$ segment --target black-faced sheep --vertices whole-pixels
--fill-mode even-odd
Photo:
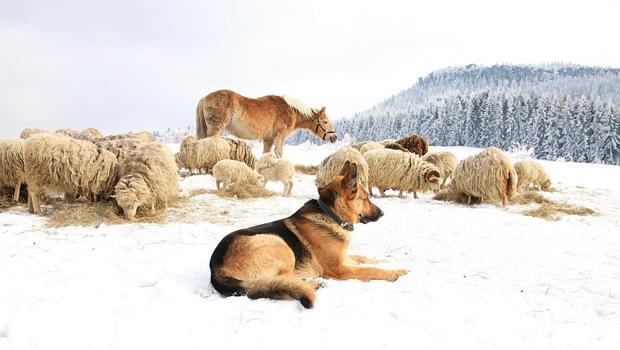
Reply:
[[[315,182],[316,186],[320,188],[325,186],[332,182],[339,174],[344,164],[347,160],[357,165],[358,175],[358,180],[365,189],[368,185],[368,166],[361,153],[352,147],[348,147],[342,148],[328,156],[320,163],[318,171],[316,175]]]
[[[114,199],[123,212],[127,219],[133,219],[138,210],[144,211],[145,215],[154,214],[156,208],[167,208],[168,203],[177,198],[179,190],[177,168],[171,151],[167,146],[157,143],[146,143],[128,155],[126,159],[119,163],[118,172],[118,181],[114,188]]]
[[[26,139],[33,135],[41,133],[45,133],[49,132],[48,130],[37,128],[25,128],[20,134],[20,138],[22,139]]]
[[[0,140],[0,187],[3,186],[14,188],[13,202],[17,202],[19,200],[19,196],[22,183],[25,181],[24,166],[24,155],[23,151],[24,141],[23,139],[9,139],[5,140]]]
[[[293,178],[295,171],[295,166],[290,160],[278,159],[274,152],[265,153],[256,163],[256,171],[263,176],[265,185],[270,181],[281,181],[284,187],[283,191],[283,195],[288,196],[291,194],[293,183]]]
[[[427,139],[417,134],[415,134],[402,138],[396,141],[396,143],[400,144],[411,152],[416,154],[421,157],[427,153],[429,148],[429,144]]]
[[[523,190],[530,185],[534,186],[539,190],[545,190],[549,189],[551,182],[550,178],[540,163],[532,160],[522,160],[515,163],[514,167],[518,177],[518,182],[517,187],[521,190]]]
[[[218,162],[213,168],[213,175],[216,181],[216,185],[217,189],[226,188],[234,184],[245,183],[252,185],[264,186],[264,177],[251,168],[246,163],[239,161],[226,159]]]
[[[451,193],[456,196],[466,196],[468,204],[485,201],[492,202],[501,202],[503,207],[507,203],[516,192],[517,180],[517,174],[510,161],[500,149],[494,147],[490,147],[475,155],[469,157],[459,162],[453,174],[452,180],[448,188]]]
[[[457,157],[453,153],[446,151],[441,151],[439,152],[430,152],[426,154],[422,158],[422,160],[429,162],[435,165],[440,171],[441,176],[443,180],[441,186],[443,188],[448,180],[452,175],[456,167],[457,163]]]
[[[425,192],[429,190],[439,190],[440,173],[438,168],[431,163],[424,161],[414,153],[404,152],[396,150],[384,149],[380,149],[367,152],[364,156],[369,168],[369,194],[372,194],[372,187],[377,187],[382,195],[380,196],[385,196],[385,190],[389,189],[398,190],[400,196],[407,192],[414,192],[414,197],[417,198],[417,192]]]
[[[84,195],[92,198],[101,197],[106,197],[110,195],[116,179],[115,175],[117,160],[114,154],[106,150],[98,149],[93,143],[53,133],[42,133],[29,137],[24,144],[25,180],[27,184],[29,193],[29,207],[35,213],[41,213],[39,195],[41,191],[59,192],[72,195]]]

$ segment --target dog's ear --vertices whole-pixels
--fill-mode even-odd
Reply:
[[[341,176],[345,176],[346,177],[350,171],[351,166],[351,162],[348,160],[346,160],[342,167],[339,175]]]
[[[350,192],[355,193],[357,192],[358,172],[357,168],[357,164],[348,162],[344,164],[349,163],[348,168],[348,172],[345,174],[341,174],[345,177],[344,178],[342,183],[344,187],[350,191]]]
[[[440,177],[440,175],[438,171],[432,170],[428,172],[427,171],[426,176],[425,175],[427,181],[432,183],[436,183],[439,181]]]

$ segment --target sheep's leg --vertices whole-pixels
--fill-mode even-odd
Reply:
[[[378,188],[380,193],[381,197],[386,197],[385,193],[385,189],[381,188]]]
[[[33,204],[31,195],[31,191],[29,191],[28,194],[28,209],[30,212],[34,212],[33,208]]]
[[[471,203],[471,196],[469,195],[467,195],[467,204],[470,205]]]
[[[263,153],[268,153],[270,152],[273,145],[274,141],[273,139],[263,139],[263,144],[264,148],[263,149]]]
[[[417,193],[418,192],[414,191],[414,198],[417,199],[418,199]]]
[[[21,187],[21,182],[18,182],[15,188],[14,197],[13,195],[13,200],[14,202],[18,202],[19,200],[20,191]]]
[[[221,188],[220,189],[221,185],[221,181],[216,181],[216,186],[219,191]]]
[[[403,193],[403,192],[401,189],[399,192],[399,198],[404,198]]]
[[[286,196],[290,196],[292,191],[293,183],[294,182],[290,181],[288,183],[288,187],[287,191]]]
[[[39,199],[39,194],[38,192],[36,193],[34,192],[31,194],[32,198],[32,211],[36,214],[41,214],[41,209]]]

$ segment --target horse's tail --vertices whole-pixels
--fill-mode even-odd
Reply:
[[[196,135],[197,139],[202,139],[207,137],[207,127],[205,118],[204,113],[203,105],[204,99],[201,99],[198,104],[197,106],[196,113]]]

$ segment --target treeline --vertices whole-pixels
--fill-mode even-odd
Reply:
[[[414,110],[403,112],[363,116],[335,121],[335,127],[340,135],[348,134],[357,140],[377,140],[402,137],[416,132],[427,137],[432,145],[484,147],[495,146],[503,149],[522,148],[531,148],[537,158],[551,160],[563,159],[569,161],[620,164],[620,124],[618,112],[614,104],[604,102],[599,99],[593,100],[584,97],[576,98],[565,95],[531,93],[527,94],[485,91],[476,93],[455,94],[423,104]],[[313,139],[310,135],[304,132],[293,136],[289,142],[297,143]]]

